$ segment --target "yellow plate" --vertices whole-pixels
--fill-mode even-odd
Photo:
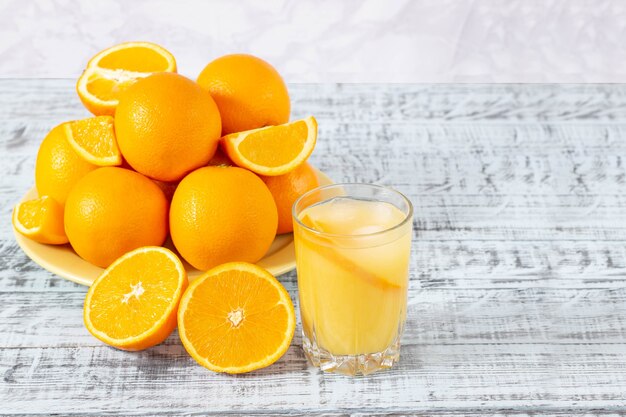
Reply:
[[[18,244],[30,259],[45,269],[75,283],[88,286],[102,273],[103,269],[89,263],[78,256],[69,244],[63,245],[48,245],[38,243],[25,237],[13,229],[16,240]],[[266,255],[257,264],[276,276],[289,272],[295,268],[295,254],[292,233],[277,235]],[[204,273],[191,266],[183,260],[190,280],[194,279]],[[37,190],[33,187],[22,197],[21,202],[37,198]],[[322,172],[316,169],[317,174],[321,185],[331,184],[332,180]],[[174,250],[172,243],[169,239],[164,246]]]

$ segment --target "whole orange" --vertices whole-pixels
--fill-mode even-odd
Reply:
[[[144,246],[160,246],[166,240],[168,216],[168,204],[163,193],[155,183],[137,172],[117,167],[104,167],[88,173],[71,190],[66,203],[64,216],[65,230],[70,243],[79,256],[91,263],[104,268],[122,255],[134,249]]]
[[[277,225],[277,210],[271,194],[261,179],[251,172],[242,168],[225,166],[210,166],[196,170],[185,177],[178,186],[171,203],[170,216],[170,232],[174,245],[184,259],[197,269],[206,270],[223,263],[233,261],[256,262],[262,258],[269,248],[275,236]]]
[[[265,176],[261,177],[272,194],[277,207],[278,215],[278,221],[277,234],[293,232],[292,211],[292,207],[295,201],[303,194],[319,185],[319,180],[312,166],[305,162],[292,171],[286,174],[278,176]]]
[[[40,196],[48,195],[58,202],[62,206],[63,206],[71,189],[79,179],[89,172],[98,168],[97,166],[90,163],[83,159],[70,145],[65,134],[64,122],[52,129],[43,140],[40,146],[37,157],[35,169],[35,180],[37,189]]]
[[[270,125],[276,125],[288,122],[290,113],[290,100],[286,85],[280,75],[269,63],[255,56],[244,54],[234,54],[222,56],[209,63],[198,76],[198,83],[209,90],[218,106],[222,120],[222,135],[258,128]]]
[[[115,114],[115,129],[119,148],[126,161],[137,171],[151,178],[168,182],[179,180],[190,171],[207,164],[216,151],[221,131],[221,122],[218,109],[210,94],[196,83],[178,74],[165,72],[155,74],[138,81],[121,95]]]

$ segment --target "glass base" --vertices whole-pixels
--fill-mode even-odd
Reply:
[[[391,345],[381,352],[356,355],[335,355],[318,346],[316,342],[310,340],[303,331],[303,349],[309,361],[312,365],[321,369],[322,371],[338,373],[351,376],[366,375],[382,370],[391,368],[399,359],[400,347],[400,338],[398,337]]]

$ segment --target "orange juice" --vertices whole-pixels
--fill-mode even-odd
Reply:
[[[343,196],[337,196],[304,208],[299,213],[294,227],[301,317],[306,348],[309,343],[312,350],[326,353],[331,356],[350,356],[383,354],[387,349],[397,347],[406,315],[409,259],[411,239],[411,221],[406,221],[407,213],[389,202]]]

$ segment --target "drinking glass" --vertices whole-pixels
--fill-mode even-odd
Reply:
[[[334,184],[316,188],[301,196],[293,205],[294,236],[300,308],[303,336],[303,348],[310,362],[323,370],[351,375],[366,374],[390,367],[399,359],[400,342],[407,311],[407,295],[413,209],[410,201],[401,193],[386,187],[367,184]]]

